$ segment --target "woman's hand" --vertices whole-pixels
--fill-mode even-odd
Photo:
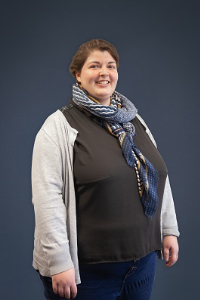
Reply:
[[[178,244],[177,237],[175,236],[165,236],[163,242],[163,247],[164,257],[166,261],[166,267],[169,267],[173,265],[177,262],[178,258],[179,247]]]
[[[77,288],[75,280],[75,269],[73,268],[71,269],[70,269],[61,273],[53,275],[52,278],[52,287],[55,294],[59,294],[61,296],[59,297],[64,297],[68,299],[74,299],[76,296],[77,292]]]

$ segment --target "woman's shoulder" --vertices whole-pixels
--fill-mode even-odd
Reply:
[[[49,135],[52,139],[56,140],[66,136],[70,139],[74,139],[74,136],[78,133],[77,130],[71,127],[66,118],[60,109],[59,109],[47,117],[42,126],[38,134],[45,134]]]
[[[148,127],[146,123],[142,117],[141,117],[137,112],[136,117],[144,127],[147,132]]]
[[[156,141],[155,140],[149,128],[143,118],[138,114],[136,116],[137,118],[144,127],[146,132],[155,146],[157,147]]]
[[[48,129],[49,127],[56,126],[63,124],[65,126],[67,126],[67,122],[68,123],[66,119],[63,115],[63,114],[60,109],[56,110],[55,112],[48,116],[44,122],[44,123],[41,128],[44,129]]]

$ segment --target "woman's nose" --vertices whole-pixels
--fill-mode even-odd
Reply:
[[[100,73],[101,76],[105,76],[109,75],[109,72],[107,68],[101,68]]]

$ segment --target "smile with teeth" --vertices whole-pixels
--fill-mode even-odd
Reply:
[[[103,81],[99,81],[96,83],[100,85],[103,84],[101,85],[105,84],[109,84],[109,81],[105,80],[101,80]]]

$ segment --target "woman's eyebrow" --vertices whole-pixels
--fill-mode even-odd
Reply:
[[[96,61],[90,61],[89,64],[94,63],[100,64],[100,62]]]
[[[98,61],[90,61],[89,64],[94,63],[100,64],[100,62]],[[116,64],[116,62],[115,61],[112,61],[108,62],[108,64]]]

